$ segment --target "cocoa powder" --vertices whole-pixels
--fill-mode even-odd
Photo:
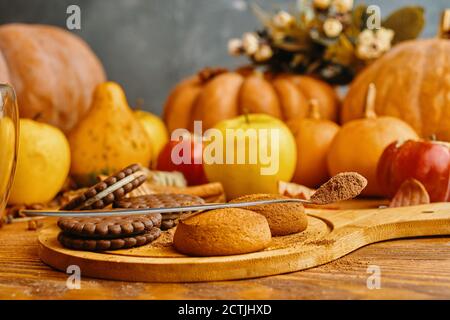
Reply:
[[[335,240],[329,239],[331,240],[325,239],[320,239],[322,240],[318,240],[306,242],[306,244],[310,245],[323,246],[327,246],[331,245],[335,243]]]
[[[367,180],[363,176],[355,172],[344,172],[336,175],[329,180],[318,189],[311,197],[311,201],[316,204],[327,204],[345,200],[351,199],[355,197],[360,194],[362,190],[367,186]]]

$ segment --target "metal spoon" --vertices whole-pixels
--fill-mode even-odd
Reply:
[[[63,211],[59,210],[23,210],[22,213],[29,216],[71,217],[92,217],[115,216],[141,215],[153,213],[159,213],[164,214],[199,211],[229,208],[237,208],[278,203],[300,203],[307,204],[322,205],[350,199],[355,197],[364,189],[367,184],[367,180],[357,173],[350,172],[346,173],[341,173],[333,177],[323,185],[312,195],[310,200],[298,199],[277,199],[230,203],[223,203],[199,205],[185,206],[162,208],[130,209],[100,210]]]

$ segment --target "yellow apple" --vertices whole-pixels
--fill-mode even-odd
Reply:
[[[156,166],[156,162],[160,153],[162,149],[167,143],[169,139],[168,131],[163,121],[157,116],[151,113],[140,110],[136,110],[134,113],[137,118],[141,124],[144,128],[148,136],[151,141],[152,147],[152,155],[151,166],[154,167]]]
[[[70,166],[70,151],[69,144],[64,134],[57,128],[47,124],[41,123],[28,119],[20,119],[20,131],[18,157],[15,177],[10,196],[9,203],[20,204],[44,203],[52,200],[62,187],[69,172]]]
[[[222,183],[226,192],[227,198],[232,199],[246,194],[259,193],[277,193],[277,184],[279,180],[290,181],[295,171],[297,154],[295,140],[289,129],[281,120],[265,114],[249,114],[220,122],[213,128],[205,132],[205,146],[203,154],[204,170],[209,181],[217,181]]]

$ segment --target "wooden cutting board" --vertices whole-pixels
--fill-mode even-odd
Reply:
[[[162,282],[188,282],[245,279],[297,271],[313,267],[333,261],[363,246],[380,241],[401,238],[427,236],[450,235],[450,203],[437,203],[426,205],[398,208],[380,208],[362,209],[361,202],[353,202],[349,205],[343,205],[343,209],[307,209],[309,225],[306,231],[293,235],[273,238],[271,245],[264,251],[248,254],[218,257],[188,257],[175,252],[170,242],[173,231],[165,233],[153,244],[133,249],[96,253],[64,249],[56,239],[60,229],[54,224],[42,230],[39,236],[39,254],[42,261],[57,269],[65,271],[70,264],[80,266],[82,276],[129,281]]]

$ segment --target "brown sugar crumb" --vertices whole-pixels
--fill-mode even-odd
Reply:
[[[33,231],[37,230],[43,226],[43,222],[41,221],[35,220],[32,220],[28,221],[28,224],[27,229]]]
[[[345,200],[351,199],[355,197],[360,194],[363,189],[367,186],[367,179],[361,175],[355,172],[343,172],[345,173],[340,173],[334,176],[319,188],[311,197],[311,201],[316,204],[327,204]]]
[[[331,245],[335,243],[335,240],[334,240],[320,239],[322,240],[317,240],[308,242],[305,244],[311,245],[324,246]]]
[[[174,231],[174,229],[169,229],[171,230],[161,232],[161,233],[160,237],[153,242],[150,246],[156,248],[161,248],[170,247],[172,246]]]

